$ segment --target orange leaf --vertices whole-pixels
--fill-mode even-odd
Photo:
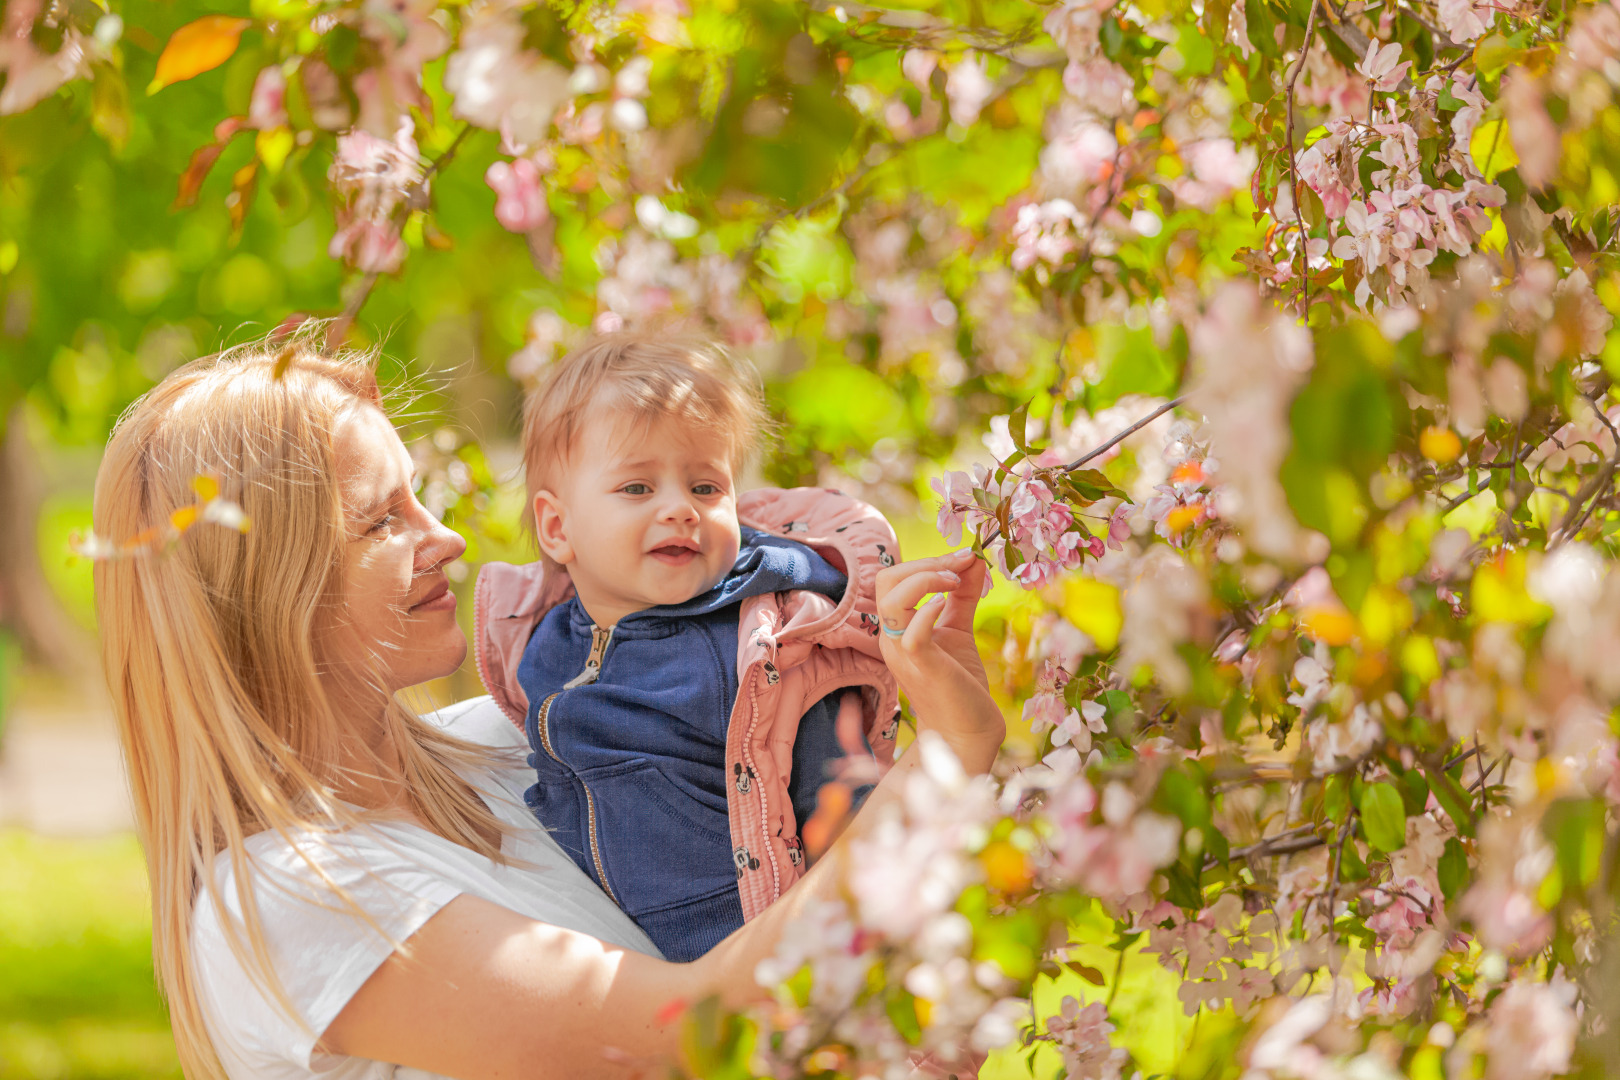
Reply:
[[[250,19],[211,14],[177,29],[158,58],[155,76],[147,91],[150,95],[171,84],[189,79],[221,65],[232,56],[237,48],[241,34],[251,23]]]
[[[852,806],[851,792],[847,786],[840,782],[830,782],[823,785],[819,791],[817,808],[801,829],[801,837],[812,859],[825,851],[842,827]]]
[[[223,143],[209,143],[197,149],[193,154],[190,162],[180,179],[176,200],[171,209],[178,210],[194,205],[203,182],[224,148]]]

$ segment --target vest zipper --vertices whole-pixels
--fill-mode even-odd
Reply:
[[[587,807],[588,842],[600,885],[616,905],[622,906],[607,879],[599,845],[594,798],[587,784],[575,774],[585,795]],[[563,688],[569,689],[595,682],[600,673],[606,650],[612,636],[613,626],[605,629],[593,625],[591,648],[585,669]],[[549,713],[553,703],[559,695],[560,691],[546,698],[540,708],[537,719],[537,729],[542,746],[551,758],[564,768],[568,768],[554,749],[549,734]]]
[[[603,628],[592,624],[592,641],[586,664],[581,673],[564,685],[563,689],[571,689],[597,682],[605,657],[605,653],[612,637],[614,627]]]

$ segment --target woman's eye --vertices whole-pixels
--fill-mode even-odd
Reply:
[[[631,483],[623,486],[620,490],[623,493],[631,495],[643,495],[648,494],[652,491],[649,485],[642,483]]]
[[[370,526],[367,530],[367,535],[374,535],[391,528],[398,520],[396,515],[390,513],[385,515]]]

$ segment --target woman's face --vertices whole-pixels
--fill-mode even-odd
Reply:
[[[342,560],[341,604],[327,637],[328,654],[341,676],[378,681],[388,693],[454,672],[465,658],[467,642],[456,621],[456,597],[449,589],[445,566],[465,553],[465,540],[436,520],[413,495],[413,462],[390,422],[375,406],[356,405],[339,429],[336,450],[346,529]]]

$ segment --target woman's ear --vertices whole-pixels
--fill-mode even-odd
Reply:
[[[561,502],[553,493],[542,489],[534,495],[532,507],[537,540],[542,552],[554,563],[564,566],[574,561],[574,553],[567,535],[567,525]]]

